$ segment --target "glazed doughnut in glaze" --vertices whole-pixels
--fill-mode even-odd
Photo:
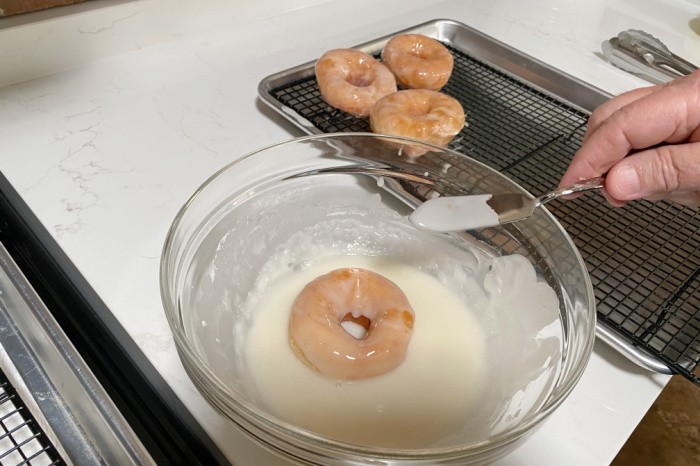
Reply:
[[[364,269],[354,268],[344,268],[332,271],[308,283],[293,302],[290,324],[290,343],[298,357],[309,366],[330,377],[347,380],[363,379],[383,374],[397,367],[405,359],[407,348],[411,338],[415,315],[405,295],[398,286],[383,276]],[[349,320],[363,326],[368,331],[363,338],[357,338],[349,334],[341,324]]]
[[[370,112],[370,127],[374,133],[406,137],[420,140],[440,146],[445,146],[452,141],[465,125],[465,115],[461,104],[455,99],[445,94],[436,91],[420,89],[398,91],[383,98],[373,106]],[[416,153],[408,155],[422,155]]]
[[[336,49],[324,53],[317,61],[315,65],[315,73],[320,92],[323,98],[329,105],[358,117],[363,117],[367,116],[371,107],[381,98],[397,90],[396,80],[389,69],[370,55],[362,51],[351,49]]]
[[[408,88],[440,90],[448,81],[452,73],[454,60],[452,55],[446,47],[437,40],[419,34],[401,34],[391,38],[386,44],[381,55],[383,63],[391,70],[400,86]]]

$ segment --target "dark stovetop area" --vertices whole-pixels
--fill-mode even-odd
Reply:
[[[140,350],[39,221],[4,176],[0,175],[0,240],[56,320],[109,395],[157,464],[208,465],[229,463]],[[49,443],[43,443],[47,450],[54,454]],[[60,465],[60,458],[52,457]],[[8,454],[17,453],[13,448]],[[42,434],[36,429],[37,436]]]

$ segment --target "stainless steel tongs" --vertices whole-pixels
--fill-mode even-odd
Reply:
[[[673,53],[669,49],[663,42],[650,34],[640,30],[627,30],[602,43],[602,51],[606,58],[614,65],[633,74],[658,83],[667,82],[671,79],[690,74],[697,69],[695,65]]]

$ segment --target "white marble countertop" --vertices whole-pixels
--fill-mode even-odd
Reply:
[[[662,39],[675,53],[700,64],[699,8],[690,1],[568,0],[464,0],[308,1],[298,0],[242,2],[165,0],[97,1],[56,13],[0,21],[0,168],[153,364],[229,458],[236,464],[283,464],[252,446],[233,426],[208,406],[189,380],[180,363],[161,306],[158,283],[160,253],[168,226],[187,197],[214,171],[251,150],[302,134],[256,100],[258,81],[270,74],[314,59],[327,49],[350,46],[439,17],[458,20],[572,75],[613,94],[648,83],[607,65],[600,57],[600,43],[627,28],[641,28]],[[564,404],[525,444],[498,464],[609,464],[665,384],[669,377],[647,373],[598,342],[584,377]]]

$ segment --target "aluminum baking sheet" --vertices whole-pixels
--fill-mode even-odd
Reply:
[[[553,201],[548,207],[572,237],[588,266],[597,299],[598,336],[641,366],[661,373],[681,373],[696,383],[700,382],[696,374],[700,359],[700,272],[700,216],[697,211],[669,203],[640,201],[619,209],[610,208],[600,196],[587,196],[571,201]],[[499,170],[537,197],[563,174],[571,157],[580,145],[590,112],[611,96],[458,22],[447,20],[433,20],[353,47],[378,57],[388,39],[398,33],[418,33],[437,39],[450,49],[455,59],[455,69],[443,91],[459,100],[465,109],[467,124],[449,147]],[[268,105],[305,132],[311,134],[370,130],[367,119],[353,117],[330,107],[321,98],[314,76],[314,61],[266,77],[259,85],[259,97]]]

